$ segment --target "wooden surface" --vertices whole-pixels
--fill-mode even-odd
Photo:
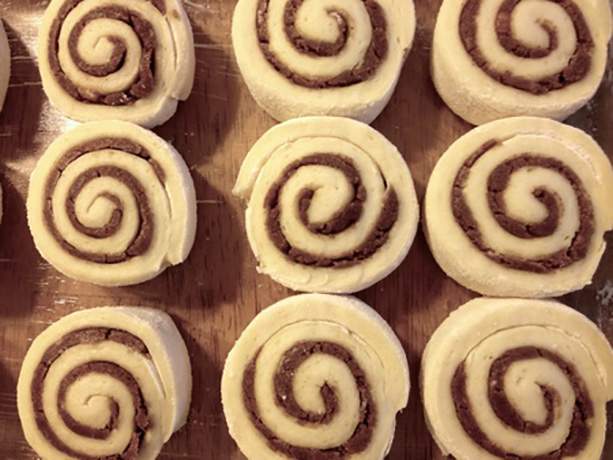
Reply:
[[[199,202],[199,218],[196,244],[187,262],[142,285],[126,288],[107,289],[73,281],[60,275],[37,254],[27,227],[25,203],[29,176],[39,156],[56,136],[75,125],[51,108],[42,90],[36,63],[36,35],[46,0],[0,0],[0,16],[5,19],[12,51],[12,74],[7,103],[0,117],[0,178],[4,191],[4,217],[0,230],[0,460],[24,460],[36,458],[24,440],[17,414],[15,388],[21,362],[33,338],[49,324],[74,310],[106,305],[132,305],[159,308],[170,313],[178,325],[189,348],[194,371],[194,396],[188,423],[165,447],[161,459],[238,459],[242,457],[226,430],[219,394],[223,362],[234,341],[259,310],[293,293],[258,274],[244,231],[244,205],[230,193],[242,159],[252,144],[274,123],[252,100],[234,62],[229,34],[234,0],[196,0],[184,1],[194,29],[197,55],[197,76],[194,92],[169,122],[155,131],[174,145],[183,154],[193,174]],[[475,295],[446,278],[429,253],[421,230],[405,262],[388,278],[358,295],[389,320],[405,347],[410,363],[413,387],[409,406],[398,418],[396,437],[389,459],[441,459],[426,429],[417,387],[420,354],[430,334],[449,312]],[[421,200],[432,168],[447,146],[471,127],[452,114],[435,92],[429,76],[429,49],[439,0],[416,0],[418,24],[414,45],[391,103],[373,125],[399,147],[410,167]],[[613,250],[608,250],[592,286],[562,299],[597,321],[609,337],[613,339]],[[587,130],[611,154],[613,147],[613,66],[610,60],[607,78],[594,101],[568,122]],[[613,458],[611,441],[604,458]]]

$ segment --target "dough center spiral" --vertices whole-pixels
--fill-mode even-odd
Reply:
[[[139,222],[137,231],[128,247],[119,252],[104,254],[86,251],[75,246],[65,239],[55,221],[53,205],[53,197],[60,178],[68,166],[81,157],[90,153],[106,149],[110,149],[128,153],[148,161],[159,181],[163,184],[165,179],[164,172],[143,146],[131,140],[118,138],[105,138],[88,142],[73,148],[67,152],[57,164],[57,172],[49,176],[46,184],[45,195],[44,220],[51,234],[61,246],[73,256],[81,259],[99,263],[112,264],[119,263],[146,253],[151,246],[154,232],[153,212],[146,193],[139,180],[126,169],[109,165],[99,165],[81,172],[71,185],[65,200],[66,213],[74,229],[81,234],[94,239],[102,239],[111,237],[119,231],[124,214],[122,202],[112,191],[105,191],[98,194],[97,199],[106,199],[114,208],[108,222],[100,227],[88,227],[79,220],[75,204],[78,196],[87,185],[100,178],[108,177],[124,184],[132,193],[137,204]]]
[[[312,223],[308,221],[308,210],[315,192],[313,189],[303,189],[297,198],[296,204],[301,221],[311,233],[329,236],[339,235],[358,221],[361,215],[367,193],[361,181],[359,172],[351,159],[345,156],[326,153],[308,155],[293,162],[283,172],[279,180],[272,185],[265,198],[265,206],[267,213],[267,230],[269,237],[276,247],[291,261],[299,264],[320,267],[344,268],[354,265],[376,253],[386,243],[390,232],[397,220],[399,203],[395,190],[390,186],[385,193],[381,212],[368,237],[351,252],[335,258],[319,256],[291,246],[284,234],[280,221],[281,210],[279,196],[284,186],[299,169],[306,166],[323,165],[340,171],[353,189],[353,197],[343,210],[337,212],[326,223]]]
[[[129,45],[125,38],[109,30],[103,37],[113,46],[108,59],[104,64],[90,64],[82,55],[78,47],[87,27],[99,20],[108,19],[126,24],[135,34],[141,49],[131,51],[141,53],[135,74],[127,87],[117,91],[105,92],[86,87],[71,77],[71,72],[62,65],[60,53],[62,29],[69,16],[84,0],[69,0],[61,8],[50,29],[48,56],[51,69],[60,86],[75,99],[81,102],[115,106],[126,106],[150,95],[155,89],[154,63],[157,40],[153,25],[139,13],[124,6],[114,5],[101,7],[91,10],[78,20],[69,33],[66,45],[72,62],[84,76],[100,78],[105,77],[111,78],[115,73],[119,72],[126,63]],[[148,0],[162,15],[167,11],[163,0]]]
[[[99,374],[108,375],[122,384],[131,395],[135,411],[134,422],[134,431],[129,443],[122,453],[103,458],[128,460],[137,458],[145,433],[150,424],[146,406],[137,381],[129,371],[114,363],[105,361],[90,361],[73,368],[61,380],[57,397],[57,409],[66,426],[77,435],[88,438],[102,440],[107,439],[116,427],[121,409],[115,400],[109,397],[110,418],[105,427],[100,429],[87,426],[74,419],[66,407],[66,395],[71,385],[87,374]],[[76,330],[66,335],[48,349],[35,370],[30,393],[32,400],[36,423],[40,431],[53,447],[71,457],[86,459],[99,459],[82,452],[77,452],[62,441],[53,429],[45,413],[43,397],[47,373],[56,360],[70,348],[83,344],[93,344],[110,341],[123,345],[144,356],[150,358],[148,349],[140,339],[130,333],[116,329],[97,327]]]
[[[579,210],[579,228],[567,247],[541,258],[535,259],[526,259],[515,255],[499,253],[488,244],[466,199],[465,189],[470,179],[471,168],[486,154],[502,144],[498,140],[492,140],[483,145],[465,161],[455,178],[452,190],[452,203],[453,215],[465,234],[475,246],[489,258],[505,267],[538,273],[547,273],[566,267],[585,258],[594,235],[595,218],[592,203],[578,175],[560,160],[529,153],[520,154],[503,162],[494,169],[487,179],[487,201],[491,212],[498,225],[511,235],[521,239],[533,239],[552,235],[555,231],[564,208],[558,197],[544,185],[534,190],[533,195],[547,210],[547,217],[538,223],[524,223],[508,215],[505,204],[504,193],[508,186],[511,175],[522,168],[543,168],[551,170],[562,176],[571,186],[577,199]]]
[[[245,369],[242,382],[244,404],[255,427],[267,440],[272,449],[294,458],[316,458],[324,460],[340,458],[364,451],[369,445],[377,423],[377,413],[365,372],[349,351],[341,345],[332,342],[320,341],[309,341],[296,344],[284,352],[274,378],[274,387],[276,402],[286,413],[302,424],[326,425],[333,419],[338,409],[338,400],[334,388],[326,383],[319,390],[326,409],[322,414],[305,410],[299,405],[294,394],[294,377],[297,370],[303,363],[315,354],[325,354],[342,361],[350,371],[355,381],[359,395],[359,421],[350,438],[342,445],[328,449],[315,449],[291,445],[278,437],[262,420],[259,410],[255,392],[256,369],[259,351]]]
[[[293,70],[291,64],[286,62],[280,55],[276,54],[271,45],[271,35],[269,31],[269,17],[270,3],[275,0],[260,0],[258,7],[256,18],[257,35],[260,48],[266,60],[280,73],[297,85],[309,88],[326,88],[345,87],[357,84],[370,79],[376,72],[386,57],[388,51],[387,22],[383,8],[374,0],[360,0],[368,15],[372,33],[371,39],[364,53],[357,62],[352,62],[352,66],[331,77],[322,77],[316,78],[304,75]],[[283,21],[284,36],[297,52],[314,58],[331,57],[338,56],[346,47],[350,34],[358,33],[352,25],[352,20],[341,7],[327,10],[326,13],[337,23],[338,31],[336,41],[323,41],[303,36],[296,24],[299,11],[306,0],[287,0],[284,8]]]
[[[572,33],[576,35],[576,46],[563,69],[537,79],[528,78],[515,73],[514,71],[502,69],[486,57],[478,38],[478,17],[483,4],[483,0],[468,0],[461,11],[459,31],[463,46],[475,64],[492,78],[499,81],[504,85],[534,94],[545,94],[551,91],[562,89],[585,78],[592,66],[592,56],[595,44],[581,9],[571,0],[550,0],[546,2],[561,7],[572,23],[573,30],[563,30],[546,18],[537,18],[536,22],[548,38],[548,46],[531,46],[522,41],[521,37],[517,37],[512,26],[513,16],[523,0],[504,0],[497,11],[494,24],[487,26],[495,28],[496,36],[500,45],[509,55],[530,60],[546,58],[558,49],[561,35]]]
[[[497,417],[507,426],[521,433],[530,434],[543,433],[552,427],[556,421],[556,411],[561,401],[561,397],[554,388],[544,385],[540,386],[544,398],[547,415],[545,423],[539,424],[525,420],[509,400],[505,392],[505,375],[511,366],[519,361],[541,359],[551,362],[565,374],[574,392],[575,401],[569,433],[559,450],[536,456],[520,456],[507,452],[491,440],[479,425],[474,415],[467,389],[467,376],[466,363],[462,362],[456,370],[451,383],[451,389],[457,416],[464,430],[471,439],[488,452],[497,457],[504,458],[511,456],[520,460],[551,460],[577,456],[586,446],[590,436],[589,420],[595,415],[592,402],[583,380],[573,365],[557,354],[539,347],[527,346],[508,350],[496,359],[490,369],[488,381],[488,400]]]

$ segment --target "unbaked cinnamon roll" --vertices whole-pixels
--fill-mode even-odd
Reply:
[[[433,172],[427,188],[425,202],[425,223],[427,238],[435,259],[447,274],[461,284],[482,294],[495,296],[544,297],[561,295],[581,288],[590,283],[605,248],[604,234],[613,228],[613,170],[607,157],[598,145],[584,132],[558,122],[541,118],[517,117],[489,123],[473,130],[455,142],[440,159]]]
[[[169,266],[179,264],[187,258],[194,242],[196,226],[196,201],[193,181],[184,160],[174,148],[153,133],[130,123],[114,121],[84,124],[61,136],[43,154],[31,176],[27,204],[29,225],[37,248],[43,257],[61,272],[75,279],[106,286],[120,286],[140,283],[155,277]]]
[[[439,94],[456,114],[473,124],[481,124],[500,118],[523,115],[547,117],[562,120],[583,106],[595,93],[602,79],[607,64],[607,49],[612,29],[610,1],[605,0],[444,0],[435,27],[432,55],[432,75]]]
[[[379,133],[365,124],[345,118],[325,117],[306,117],[286,122],[271,129],[254,145],[242,165],[234,192],[249,201],[246,216],[247,234],[253,251],[259,262],[258,270],[284,285],[298,291],[338,293],[349,293],[364,289],[390,274],[404,259],[413,241],[419,217],[418,205],[410,172],[398,150]]]
[[[481,298],[467,303],[449,316],[433,334],[423,354],[421,382],[423,401],[429,428],[442,452],[458,460],[495,460],[499,459],[538,460],[568,459],[589,460],[601,458],[605,439],[606,423],[606,403],[613,399],[613,351],[607,339],[594,324],[581,314],[558,302],[515,299],[493,299]]]
[[[39,34],[39,65],[44,89],[51,102],[67,116],[79,121],[118,120],[133,122],[145,127],[154,127],[166,121],[176,112],[178,101],[187,99],[192,90],[195,68],[195,55],[191,25],[180,0],[52,0],[47,8]]]
[[[34,340],[24,360],[18,382],[18,406],[20,419],[27,441],[43,460],[71,459],[128,459],[151,460],[156,458],[165,442],[185,423],[190,405],[192,380],[190,362],[186,347],[172,319],[161,311],[142,308],[113,307],[84,310],[68,315],[52,325]]]
[[[321,459],[328,460],[343,458],[370,460],[383,458],[389,452],[394,435],[396,413],[407,406],[409,390],[409,372],[405,354],[400,343],[389,326],[374,310],[355,298],[317,294],[307,294],[288,298],[268,308],[258,315],[242,334],[227,358],[222,379],[222,401],[229,430],[242,452],[251,460]]]
[[[307,115],[325,115],[349,117],[368,123],[378,116],[389,100],[398,80],[402,66],[411,46],[415,28],[413,0],[239,0],[234,15],[232,29],[233,45],[240,70],[253,97],[272,117],[280,121]]]

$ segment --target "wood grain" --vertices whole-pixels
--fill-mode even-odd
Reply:
[[[197,77],[193,95],[181,105],[174,119],[155,131],[178,148],[191,168],[198,195],[199,218],[196,244],[188,262],[145,284],[128,288],[104,289],[65,278],[42,260],[36,251],[27,228],[25,202],[29,175],[43,150],[58,135],[74,125],[50,106],[41,88],[36,62],[36,36],[47,1],[33,0],[0,0],[0,16],[4,18],[11,44],[13,69],[7,103],[0,117],[0,179],[5,192],[4,201],[5,216],[0,231],[0,459],[23,460],[36,458],[23,438],[17,414],[15,388],[21,362],[33,338],[50,323],[74,310],[105,305],[132,305],[159,308],[170,313],[179,326],[189,348],[194,368],[194,398],[187,426],[177,433],[163,451],[161,459],[243,459],[227,432],[219,396],[220,378],[224,360],[238,335],[261,309],[293,293],[258,274],[244,232],[244,205],[230,193],[240,165],[250,146],[274,123],[251,99],[233,59],[230,36],[231,17],[235,2],[228,0],[188,0],[184,1],[195,31],[197,58]],[[475,295],[445,277],[430,255],[421,231],[406,261],[390,277],[358,295],[384,316],[392,325],[406,349],[411,368],[413,390],[409,407],[399,416],[395,442],[389,458],[418,460],[441,459],[425,426],[417,388],[420,355],[430,334],[450,312]],[[434,164],[451,142],[471,128],[449,111],[434,90],[429,73],[430,42],[440,0],[416,0],[418,27],[415,42],[392,101],[373,125],[401,150],[414,176],[420,200]],[[608,251],[591,287],[562,299],[597,321],[609,338],[613,338],[613,250]],[[589,131],[610,154],[613,149],[613,60],[609,61],[608,75],[595,100],[568,122]],[[613,458],[613,439],[609,439],[606,458]]]

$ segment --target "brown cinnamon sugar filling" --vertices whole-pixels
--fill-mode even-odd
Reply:
[[[459,27],[460,37],[465,48],[474,62],[478,66],[492,78],[507,86],[535,94],[545,94],[551,91],[561,89],[584,78],[590,70],[594,44],[589,28],[579,7],[571,0],[548,0],[563,8],[572,21],[577,39],[576,48],[566,67],[561,71],[538,80],[532,80],[515,75],[510,72],[501,72],[488,62],[479,47],[477,36],[477,17],[483,0],[468,0],[462,9]],[[494,26],[496,30],[499,43],[509,54],[528,59],[536,59],[548,56],[557,48],[559,43],[558,32],[551,23],[544,20],[538,23],[549,37],[548,47],[530,47],[524,44],[513,35],[511,24],[513,11],[522,0],[504,0],[498,12]]]
[[[467,159],[459,171],[454,181],[451,200],[454,217],[470,241],[489,258],[498,263],[509,268],[538,273],[548,273],[558,269],[565,268],[586,257],[594,232],[595,218],[592,204],[579,176],[569,167],[557,159],[526,153],[510,159],[499,165],[488,178],[488,203],[495,219],[502,228],[518,238],[529,239],[548,236],[554,233],[558,225],[560,210],[563,206],[559,197],[544,186],[533,191],[533,196],[547,208],[547,216],[541,223],[529,224],[518,221],[507,215],[504,194],[512,174],[521,168],[538,167],[554,170],[568,181],[574,190],[578,203],[580,224],[577,232],[568,247],[542,258],[533,260],[498,253],[486,243],[475,218],[466,200],[464,192],[472,167],[485,154],[500,144],[496,139],[486,143]]]
[[[145,402],[135,378],[127,371],[114,363],[105,361],[94,361],[83,364],[71,370],[60,383],[57,399],[58,411],[65,424],[75,433],[81,436],[101,440],[107,439],[117,427],[120,409],[116,401],[110,399],[109,406],[111,417],[106,426],[101,429],[93,428],[82,424],[73,418],[66,409],[66,395],[69,388],[82,377],[89,374],[107,374],[120,381],[131,394],[135,410],[134,423],[134,432],[128,445],[123,452],[109,457],[93,457],[82,452],[75,451],[65,444],[54,432],[45,415],[42,396],[47,373],[55,361],[67,350],[81,344],[93,344],[105,341],[112,341],[126,346],[138,353],[149,357],[149,352],[146,346],[140,339],[125,331],[100,327],[93,327],[79,330],[69,333],[49,348],[45,353],[35,371],[31,386],[31,395],[37,427],[54,448],[68,456],[86,460],[136,460],[145,434],[150,424],[150,420]]]
[[[123,22],[131,27],[141,42],[142,52],[138,74],[135,82],[128,89],[108,94],[103,94],[89,88],[83,88],[72,82],[62,69],[59,58],[59,40],[61,29],[67,17],[83,0],[67,0],[60,9],[58,15],[54,20],[50,30],[48,57],[51,69],[60,86],[75,99],[81,102],[113,106],[121,106],[128,105],[148,96],[155,88],[154,65],[154,54],[158,43],[152,24],[138,13],[122,6],[107,6],[94,9],[82,17],[70,33],[68,40],[68,49],[71,59],[82,72],[97,77],[104,77],[115,73],[123,66],[126,55],[126,45],[120,37],[112,34],[112,29],[106,38],[114,47],[108,63],[97,65],[89,64],[79,55],[78,44],[83,31],[89,23],[101,18],[107,18]],[[167,13],[164,0],[147,0],[163,14]]]
[[[561,397],[554,388],[541,384],[541,388],[547,412],[546,420],[542,425],[525,420],[508,399],[504,389],[505,374],[514,363],[525,360],[544,359],[556,365],[566,376],[574,391],[575,403],[569,434],[560,448],[552,452],[541,454],[535,457],[529,456],[522,456],[506,451],[489,439],[479,426],[473,413],[473,409],[467,393],[466,374],[465,363],[459,365],[450,384],[457,416],[465,432],[477,444],[491,454],[502,459],[531,460],[556,460],[578,456],[587,444],[590,434],[590,420],[594,415],[593,404],[584,382],[573,365],[549,350],[531,346],[510,349],[495,360],[490,370],[488,381],[488,396],[491,407],[502,422],[518,432],[529,434],[543,433],[551,427],[556,420],[557,409],[561,402]]]
[[[362,0],[370,18],[372,29],[372,36],[371,41],[360,64],[331,78],[310,78],[296,73],[271,50],[268,28],[268,16],[269,0],[260,0],[258,7],[256,19],[256,27],[260,48],[266,59],[277,71],[297,85],[312,88],[329,88],[350,86],[367,80],[374,75],[387,55],[388,48],[387,35],[387,23],[384,11],[380,5],[374,0]],[[328,10],[327,13],[335,19],[338,25],[338,38],[333,42],[326,42],[303,37],[297,29],[296,20],[300,8],[305,0],[288,0],[284,12],[284,33],[297,51],[315,57],[325,57],[336,56],[344,49],[349,35],[352,31],[350,20],[343,10]]]
[[[164,173],[159,164],[152,159],[150,153],[141,145],[128,139],[108,137],[90,141],[69,150],[58,162],[55,170],[50,174],[45,190],[44,221],[53,237],[68,253],[77,258],[103,264],[111,264],[123,262],[129,259],[146,253],[152,243],[154,230],[154,216],[144,190],[137,179],[129,172],[116,166],[102,166],[86,170],[79,175],[69,189],[65,202],[66,212],[71,223],[77,231],[92,238],[102,239],[110,237],[119,231],[123,217],[123,208],[120,200],[110,192],[99,195],[109,200],[116,206],[108,222],[104,227],[87,227],[79,221],[75,208],[75,201],[82,189],[90,182],[100,177],[111,177],[122,183],[131,190],[138,205],[140,225],[136,235],[125,251],[119,253],[103,254],[84,251],[75,247],[63,238],[54,221],[52,197],[58,182],[65,169],[78,158],[89,153],[106,149],[112,149],[133,154],[148,161],[155,172],[160,182],[164,183]]]
[[[337,447],[325,449],[316,449],[294,446],[277,437],[275,433],[265,425],[261,417],[255,394],[255,374],[259,350],[245,369],[242,382],[244,403],[250,418],[257,430],[266,438],[271,449],[292,458],[303,460],[331,460],[342,459],[365,450],[370,443],[377,421],[377,412],[365,373],[349,351],[342,346],[331,342],[303,342],[295,345],[284,353],[274,378],[274,388],[277,404],[289,415],[295,418],[298,423],[308,425],[325,425],[331,422],[338,409],[338,400],[334,388],[326,383],[320,389],[325,408],[325,413],[317,413],[306,411],[300,407],[295,398],[293,381],[295,373],[304,362],[315,354],[325,354],[343,361],[354,377],[360,398],[360,420],[350,438],[343,444]]]
[[[357,222],[361,218],[363,205],[366,199],[366,190],[361,182],[360,175],[351,159],[338,154],[320,153],[307,156],[294,162],[287,167],[279,180],[272,185],[265,198],[264,204],[267,214],[266,222],[268,235],[272,242],[290,261],[303,265],[322,267],[345,268],[356,264],[370,257],[387,242],[389,233],[397,220],[399,203],[395,190],[390,187],[384,195],[382,210],[377,221],[368,237],[353,251],[333,259],[311,254],[291,246],[283,232],[280,221],[281,212],[279,200],[281,190],[294,174],[303,166],[322,165],[337,169],[343,174],[354,189],[352,201],[325,223],[309,223],[308,218],[308,210],[315,191],[311,189],[303,190],[298,198],[298,213],[305,226],[313,233],[333,236],[342,232]]]

